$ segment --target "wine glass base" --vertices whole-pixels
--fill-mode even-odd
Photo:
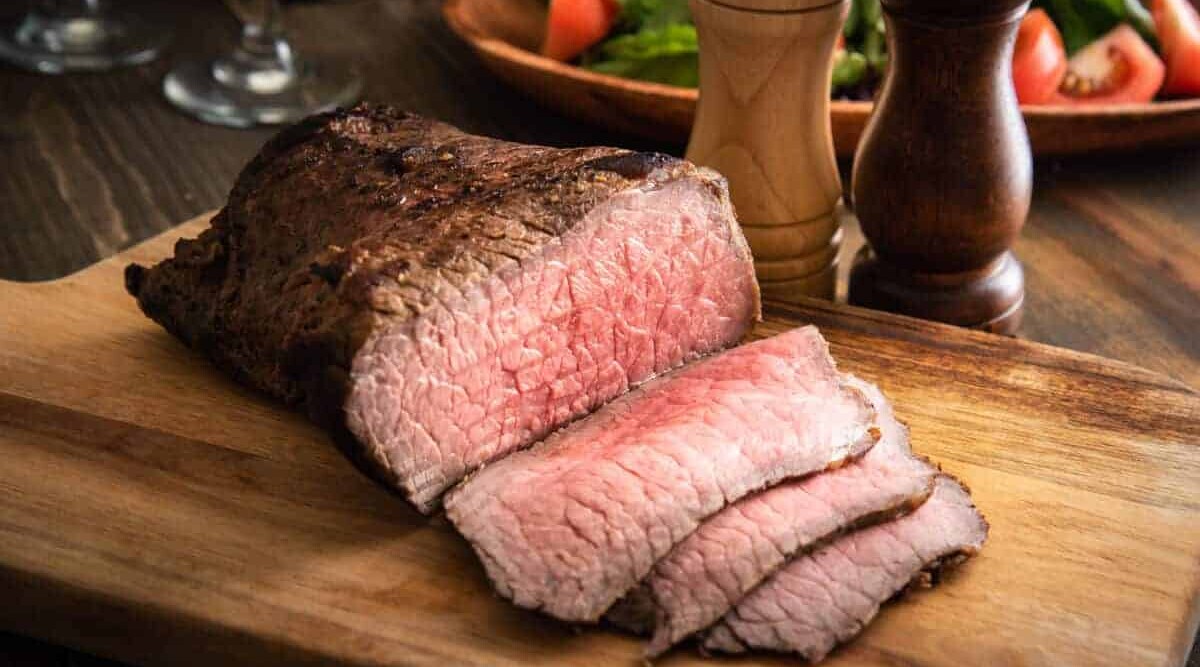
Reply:
[[[319,64],[304,62],[298,66],[295,81],[278,92],[261,93],[222,84],[214,78],[210,62],[188,62],[179,65],[165,76],[163,83],[163,91],[168,100],[179,108],[208,123],[241,128],[262,124],[272,125],[293,122],[312,114],[331,110],[357,101],[361,91],[361,81],[353,70],[324,63]]]
[[[67,17],[49,17],[32,12],[21,19],[0,23],[0,59],[27,69],[49,74],[56,74],[71,71],[100,71],[122,66],[144,64],[156,58],[167,41],[168,33],[143,21],[133,14],[121,13]]]

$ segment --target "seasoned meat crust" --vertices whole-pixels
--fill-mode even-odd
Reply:
[[[295,404],[306,399],[304,357],[314,343],[332,356],[325,360],[343,366],[377,317],[414,317],[430,307],[433,295],[422,286],[442,280],[461,287],[570,228],[588,209],[660,167],[689,172],[691,166],[665,156],[601,147],[566,150],[507,143],[465,134],[448,125],[384,106],[362,105],[312,117],[288,128],[269,141],[241,173],[224,207],[199,239],[179,241],[175,256],[151,271],[135,264],[126,269],[127,287],[144,311],[192,346],[204,351],[226,370],[274,396]]]
[[[317,421],[333,428],[356,459],[428,511],[442,490],[477,465],[537,438],[558,424],[580,416],[633,384],[696,357],[738,342],[758,317],[758,297],[749,252],[735,224],[722,178],[671,157],[601,147],[561,149],[515,144],[464,134],[453,127],[384,106],[362,105],[309,118],[275,136],[241,173],[224,208],[198,238],[178,242],[174,256],[151,269],[131,264],[125,282],[144,312],[233,376],[289,403],[303,405]],[[685,339],[675,352],[603,386],[587,385],[534,416],[514,415],[512,406],[493,395],[482,408],[500,425],[446,445],[451,436],[433,432],[431,445],[447,462],[434,472],[415,468],[428,453],[402,451],[382,421],[399,419],[354,393],[358,378],[379,371],[354,365],[365,344],[381,350],[385,336],[451,347],[464,322],[443,322],[445,312],[465,313],[464,318],[492,317],[500,306],[472,311],[479,291],[503,274],[510,285],[519,269],[579,233],[592,212],[621,196],[618,214],[656,196],[663,202],[704,200],[682,224],[711,213],[705,224],[720,238],[695,241],[696,249],[716,240],[720,252],[696,261],[696,270],[713,263],[730,268],[726,280],[744,264],[749,278],[733,278],[729,300],[698,291],[694,304],[673,292],[665,299],[670,308],[691,309],[715,301],[718,307],[696,314],[720,323]],[[530,332],[489,320],[486,339],[519,345]],[[460,384],[468,362],[448,353],[443,375]],[[490,391],[515,369],[505,366],[480,384]],[[396,409],[417,413],[436,402],[427,396]],[[430,431],[429,415],[417,415],[413,433]],[[408,373],[408,379],[442,376],[425,368]],[[419,323],[425,319],[444,327],[427,336]],[[586,248],[573,249],[575,262],[586,263]],[[486,438],[503,444],[475,451]],[[360,394],[385,383],[377,377]],[[456,413],[440,421],[464,421]]]

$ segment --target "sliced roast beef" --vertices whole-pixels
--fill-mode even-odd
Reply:
[[[713,515],[656,564],[650,575],[607,615],[615,624],[637,631],[654,631],[646,652],[649,657],[657,656],[679,641],[714,624],[744,596],[797,554],[841,533],[910,510],[921,504],[932,490],[937,468],[911,453],[906,428],[896,419],[889,403],[876,386],[851,378],[848,383],[864,392],[876,410],[882,435],[878,444],[858,460],[836,470],[797,481],[784,483],[750,496]]]
[[[978,552],[987,536],[988,524],[974,507],[966,490],[948,476],[940,475],[929,500],[912,513],[898,519],[849,534],[810,554],[794,560],[747,596],[710,631],[702,646],[709,651],[738,652],[754,649],[793,653],[814,662],[826,656],[835,646],[856,636],[876,614],[882,604],[927,572],[957,562]]]
[[[240,175],[228,203],[199,238],[178,243],[174,257],[152,268],[129,266],[126,284],[145,312],[233,375],[289,402],[305,404],[313,417],[335,429],[357,460],[426,511],[434,507],[442,491],[478,466],[522,447],[660,373],[742,340],[760,315],[751,256],[734,218],[724,181],[717,174],[676,159],[609,148],[558,149],[515,144],[465,134],[452,127],[380,106],[363,106],[310,118],[274,137]]]
[[[544,442],[483,468],[447,496],[446,514],[477,551],[497,590],[520,606],[538,609],[566,621],[596,621],[612,604],[649,573],[652,566],[695,529],[701,520],[749,493],[783,480],[830,468],[866,452],[878,437],[874,411],[864,394],[842,382],[820,334],[812,327],[804,327],[705,359],[645,385],[547,438]]]

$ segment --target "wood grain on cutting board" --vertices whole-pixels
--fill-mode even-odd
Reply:
[[[125,263],[163,258],[179,235],[194,235],[204,223],[197,220],[60,282],[28,285],[0,282],[0,566],[0,627],[132,662],[183,665],[343,662],[347,664],[635,664],[640,644],[609,630],[575,631],[494,598],[470,550],[443,520],[424,518],[356,472],[316,428],[271,401],[232,383],[140,314],[121,286]],[[830,664],[1181,664],[1196,630],[1200,569],[1200,396],[1175,381],[1129,366],[1059,349],[814,301],[810,306],[774,311],[758,332],[764,336],[801,322],[816,322],[830,340],[841,367],[882,385],[912,429],[914,445],[968,483],[993,529],[985,550],[932,593],[919,593],[887,608],[860,639],[834,655]],[[705,662],[684,649],[663,663],[671,666]],[[722,664],[786,664],[788,659],[755,656]]]

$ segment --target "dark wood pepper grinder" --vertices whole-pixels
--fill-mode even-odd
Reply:
[[[881,0],[887,22],[890,68],[856,155],[852,184],[854,206],[869,245],[857,256],[851,274],[849,300],[856,304],[1011,335],[1019,326],[1024,296],[1023,270],[1010,250],[1028,214],[1032,187],[1032,158],[1027,134],[1011,80],[1011,56],[1017,28],[1029,0]]]

